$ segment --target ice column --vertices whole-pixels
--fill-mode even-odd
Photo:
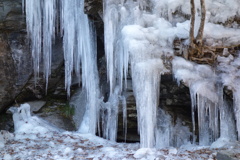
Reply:
[[[104,32],[105,50],[107,62],[107,68],[108,78],[110,85],[110,94],[113,93],[115,87],[118,86],[120,87],[120,94],[122,90],[127,85],[126,81],[128,72],[129,58],[129,52],[125,50],[124,44],[123,44],[121,31],[125,25],[131,24],[135,21],[134,17],[135,3],[131,1],[124,2],[123,0],[103,0],[104,12]],[[123,78],[125,83],[123,88]]]
[[[126,98],[127,97],[123,96],[121,98],[122,105],[123,117],[123,124],[124,138],[126,142],[127,130],[127,105]]]
[[[119,87],[116,87],[113,93],[111,94],[110,94],[108,102],[104,103],[102,103],[101,108],[102,106],[102,110],[101,117],[102,123],[103,137],[110,140],[115,141],[116,141],[117,137],[117,133],[118,115],[119,97]]]
[[[117,35],[119,19],[118,8],[118,1],[110,0],[103,0],[104,18],[104,33],[105,51],[107,62],[107,67],[108,79],[110,83],[110,94],[112,93],[116,84],[116,70],[115,66],[116,64],[115,57],[116,59],[116,54],[115,46],[117,39]]]
[[[233,107],[230,106],[229,102],[226,101],[223,97],[223,88],[222,86],[218,86],[219,102],[220,121],[220,138],[226,139],[231,141],[235,141],[237,140],[236,129],[236,123],[234,117]]]
[[[122,30],[125,26],[139,23],[143,10],[141,9],[145,8],[145,1],[135,1],[131,0],[127,1],[121,0],[103,0],[104,16],[104,28],[105,46],[105,50],[107,62],[107,66],[108,78],[110,85],[110,97],[115,97],[115,99],[119,101],[119,97],[121,97],[122,92],[127,85],[127,80],[129,63],[130,59],[129,50],[127,42],[124,39],[126,38],[122,34]],[[105,110],[112,111],[110,112],[115,113],[118,111],[113,109],[118,107],[111,105],[107,104],[109,105],[104,105]],[[115,90],[118,89],[118,96],[115,95]],[[106,106],[111,107],[107,109]],[[116,131],[113,129],[114,133]],[[115,103],[118,104],[120,103]],[[125,121],[126,124],[126,120]]]
[[[77,21],[79,20],[77,16],[76,17],[77,11],[77,7],[78,7],[75,0],[71,0],[67,1],[66,0],[62,0],[61,3],[61,27],[63,34],[64,32],[63,39],[64,61],[65,61],[65,87],[67,91],[68,95],[70,95],[70,88],[72,80],[73,64],[73,54],[76,53],[77,53],[75,49],[77,40],[76,33]]]
[[[38,75],[41,62],[43,65],[46,84],[48,83],[48,78],[51,72],[52,43],[55,37],[55,30],[59,27],[55,24],[60,24],[55,20],[60,20],[61,34],[63,37],[63,44],[65,68],[65,86],[69,97],[70,95],[70,88],[72,81],[72,75],[75,70],[80,83],[80,76],[82,79],[82,85],[85,90],[86,88],[87,99],[86,112],[86,116],[88,120],[88,127],[87,132],[95,134],[97,126],[99,107],[98,103],[99,93],[98,85],[99,81],[96,60],[96,35],[92,25],[89,21],[87,15],[84,14],[84,0],[39,0],[35,1],[29,0],[25,0],[26,17],[28,34],[31,42],[32,54],[34,66],[35,79]],[[60,13],[60,18],[58,18],[58,13]]]
[[[239,69],[238,71],[240,59],[239,57],[235,57],[235,59],[231,54],[227,57],[220,57],[219,55],[218,60],[219,64],[217,68],[220,73],[220,75],[219,75],[224,86],[233,91],[233,110],[230,106],[229,108],[227,103],[223,103],[221,106],[222,111],[220,112],[221,128],[221,138],[226,138],[231,140],[235,140],[238,136],[238,141],[240,138],[240,98],[239,100],[240,94],[240,90],[239,83],[240,85],[239,73]],[[235,129],[237,131],[237,137],[236,135]],[[235,114],[234,118],[232,114],[233,113]]]
[[[42,47],[41,48],[42,43],[42,7],[41,5],[42,1],[39,1],[25,0],[26,21],[27,29],[28,36],[30,40],[32,56],[33,60],[35,83],[39,73],[39,67],[41,59],[42,55],[41,57]]]
[[[138,123],[141,140],[141,147],[151,147],[155,146],[155,140],[156,118],[159,94],[160,78],[161,73],[165,72],[165,68],[160,57],[162,54],[157,51],[155,43],[152,43],[152,37],[155,38],[151,27],[147,28],[142,27],[145,23],[141,16],[143,15],[146,1],[135,1],[131,0],[127,1],[119,0],[120,1],[112,0],[106,0],[103,2],[104,8],[104,17],[105,39],[105,48],[107,63],[108,77],[110,84],[110,97],[109,102],[113,99],[119,99],[115,95],[117,87],[119,90],[119,96],[124,88],[122,84],[123,78],[126,80],[128,72],[128,64],[131,63],[131,70],[134,93],[137,103],[138,119]],[[117,107],[109,105],[109,107],[105,106],[105,110],[109,115],[117,111]],[[148,38],[146,35],[149,33]]]
[[[134,63],[132,63],[131,67],[134,93],[136,100],[138,119],[138,128],[140,135],[141,148],[142,147],[146,148],[144,147],[150,148],[155,146],[155,133],[157,117],[157,109],[159,101],[160,88],[161,72],[163,72],[161,59],[153,59],[145,61]]]
[[[65,85],[69,95],[70,93],[70,88],[72,79],[71,76],[74,69],[78,77],[80,77],[80,64],[82,67],[82,87],[86,89],[87,98],[86,111],[84,117],[85,124],[87,124],[88,129],[81,130],[82,126],[80,126],[80,131],[94,134],[96,133],[98,117],[99,109],[99,90],[98,85],[99,81],[97,68],[96,61],[96,36],[92,25],[89,21],[87,15],[84,14],[84,0],[71,0],[69,1],[63,0],[61,8],[62,15],[61,20],[62,32],[64,33],[63,38],[64,45],[65,71]]]
[[[169,147],[171,143],[172,135],[172,117],[163,110],[164,109],[159,108],[157,113],[157,121],[156,136],[156,147],[159,148]]]
[[[43,64],[43,71],[46,82],[46,90],[47,88],[48,82],[48,78],[51,73],[52,45],[52,41],[54,40],[55,34],[56,23],[55,20],[57,16],[56,4],[56,0],[49,0],[37,1],[25,0],[25,5],[23,1],[23,9],[25,6],[26,13],[26,20],[28,36],[29,36],[31,43],[31,47],[33,62],[35,79],[35,83],[39,75],[41,61]],[[42,48],[42,44],[43,42],[43,46]]]
[[[122,91],[126,86],[128,70],[129,53],[125,51],[123,46],[122,39],[121,31],[123,27],[127,22],[129,14],[127,8],[123,5],[126,3],[121,0],[103,0],[104,15],[103,20],[104,18],[104,30],[105,52],[107,63],[107,67],[108,79],[110,86],[110,93],[108,102],[102,104],[102,110],[101,114],[103,125],[102,123],[103,132],[103,136],[108,139],[112,140],[116,140],[117,127],[118,115],[118,109],[119,101],[121,98]],[[125,79],[125,83],[123,86],[123,79]],[[125,123],[128,120],[124,119]],[[122,105],[125,106],[127,105]]]
[[[210,82],[203,82],[205,81],[198,82],[198,81],[193,83],[190,87],[191,98],[192,104],[192,109],[193,127],[194,133],[195,131],[195,119],[194,119],[196,111],[197,111],[198,115],[197,114],[198,119],[199,137],[199,144],[202,145],[209,145],[219,137],[219,128],[218,121],[219,123],[218,114],[219,110],[218,109],[218,95],[213,92],[210,92],[208,89],[213,87]]]
[[[240,89],[238,86],[234,92],[233,91],[234,103],[234,110],[236,122],[237,129],[238,135],[238,140],[240,140]]]
[[[189,86],[190,90],[192,106],[192,110],[193,132],[193,142],[197,141],[196,140],[195,133],[196,130],[195,123],[196,122],[195,117],[198,117],[199,139],[199,145],[209,145],[219,137],[219,106],[221,102],[220,94],[222,94],[218,91],[217,82],[217,78],[211,67],[207,65],[201,65],[191,62],[187,61],[184,59],[179,57],[175,57],[172,63],[173,65],[173,69],[174,75],[178,82],[183,81],[185,85]],[[194,115],[197,114],[197,116]]]
[[[55,34],[56,22],[55,22],[57,15],[56,16],[57,11],[56,7],[56,0],[44,0],[43,9],[43,61],[44,71],[44,75],[46,82],[46,89],[47,91],[48,82],[48,78],[51,73],[52,51],[52,43],[55,38]]]

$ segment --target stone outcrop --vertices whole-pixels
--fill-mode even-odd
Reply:
[[[17,95],[20,93],[22,88],[24,87],[32,73],[31,56],[26,38],[25,23],[25,17],[22,12],[21,0],[14,0],[10,1],[4,0],[0,2],[0,47],[0,79],[0,112],[4,111],[8,105],[12,103]]]
[[[0,3],[0,113],[5,111],[8,107],[14,103],[21,103],[26,101],[44,98],[46,94],[45,85],[45,80],[41,77],[43,77],[41,72],[37,82],[34,80],[33,75],[32,57],[26,29],[26,21],[25,16],[22,10],[22,0],[1,0]],[[63,64],[62,43],[61,38],[57,38],[53,47],[52,71],[52,75],[49,79],[49,83],[48,87],[49,92],[54,92],[57,88],[56,86],[60,83],[64,83],[64,76],[62,70]]]

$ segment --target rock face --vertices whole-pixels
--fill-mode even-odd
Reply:
[[[26,30],[25,16],[22,11],[22,0],[0,0],[0,113],[5,111],[13,102],[20,103],[31,100],[43,98],[46,94],[45,89],[45,83],[40,72],[40,75],[37,82],[34,81],[33,74],[32,57]],[[49,92],[55,91],[57,85],[60,81],[64,83],[63,75],[61,71],[61,67],[63,67],[63,63],[62,44],[61,38],[57,37],[55,43],[53,47],[52,72],[53,73],[49,80]]]
[[[34,81],[32,77],[33,73],[32,66],[32,60],[26,31],[25,16],[22,11],[22,0],[0,0],[0,69],[0,113],[5,111],[9,105],[11,105],[14,101],[21,102],[26,100],[43,98],[45,95],[45,89],[44,80],[40,79],[35,87]],[[101,58],[103,55],[103,23],[101,18],[102,12],[102,0],[87,0],[85,4],[85,11],[94,22],[98,33],[98,42],[102,45],[98,45],[100,53],[99,54]],[[53,48],[53,64],[52,69],[54,70],[52,76],[49,80],[49,89],[53,91],[56,89],[56,85],[60,80],[64,81],[62,74],[59,74],[63,65],[63,54],[61,54],[62,50],[60,46],[62,41],[58,39]]]
[[[25,18],[22,12],[21,0],[14,0],[10,1],[4,0],[0,2],[0,45],[0,69],[1,67],[0,74],[0,113],[6,109],[6,106],[13,102],[15,98],[20,92],[28,80],[31,74],[32,74],[31,55],[28,47],[28,43],[26,39],[25,24]]]
[[[238,153],[233,153],[225,151],[225,153],[223,150],[222,152],[218,152],[216,156],[216,159],[219,160],[239,160],[240,156],[240,154]]]

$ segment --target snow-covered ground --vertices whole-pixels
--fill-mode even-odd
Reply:
[[[142,159],[150,160],[152,159],[185,160],[202,159],[211,160],[215,159],[216,155],[219,150],[228,150],[226,149],[212,149],[209,147],[195,146],[190,144],[179,148],[166,148],[162,149],[144,148],[140,148],[139,143],[118,143],[110,141],[88,134],[81,134],[77,132],[69,132],[63,131],[55,127],[43,120],[35,116],[30,116],[30,106],[27,104],[23,104],[20,108],[16,109],[14,115],[15,133],[13,134],[6,131],[0,131],[0,158],[7,160],[17,160],[15,159],[24,160],[29,160],[36,159],[41,160],[52,159],[56,160],[85,159]],[[240,146],[234,144],[227,146],[230,150],[239,150]]]
[[[194,147],[190,150],[173,148],[163,149],[158,150],[156,149],[145,148],[139,149],[139,144],[114,143],[91,135],[85,135],[74,132],[59,132],[51,132],[40,133],[20,133],[14,134],[11,140],[7,141],[5,147],[1,148],[0,155],[4,159],[19,159],[23,160],[40,159],[44,160],[49,159],[61,160],[80,159],[149,159],[182,159],[184,160],[189,159],[214,159],[216,154],[216,150],[213,151],[207,148],[200,148]]]
[[[185,159],[215,159],[216,151],[212,151],[206,148],[193,148],[189,150],[172,148],[159,150],[155,149],[145,148],[139,149],[139,144],[114,143],[91,135],[84,135],[74,132],[47,132],[43,133],[39,132],[40,133],[19,133],[12,135],[12,139],[7,142],[0,152],[0,157],[3,157],[3,159],[20,159],[24,160],[31,159],[53,159],[60,160],[64,159],[68,160],[73,159]]]

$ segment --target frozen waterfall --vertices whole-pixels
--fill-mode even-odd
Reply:
[[[72,76],[74,72],[82,86],[78,94],[81,100],[76,102],[85,107],[78,110],[82,114],[82,119],[79,123],[79,132],[96,134],[97,133],[107,139],[116,141],[117,135],[119,107],[122,107],[125,138],[127,131],[127,107],[125,93],[127,86],[127,79],[132,79],[133,92],[136,100],[137,116],[141,147],[147,148],[158,147],[180,146],[189,143],[198,143],[202,145],[209,145],[221,138],[231,141],[240,140],[240,79],[240,73],[236,68],[240,67],[240,58],[231,56],[218,56],[216,66],[205,65],[192,62],[174,55],[173,42],[177,39],[184,40],[183,44],[187,46],[189,42],[189,35],[190,21],[185,18],[190,14],[190,1],[164,0],[103,0],[104,42],[108,82],[110,86],[108,101],[104,103],[100,94],[97,64],[97,46],[95,29],[93,24],[84,13],[84,0],[23,0],[26,16],[27,31],[30,42],[33,61],[35,80],[38,80],[39,74],[43,72],[47,90],[48,78],[51,74],[52,48],[56,36],[62,36],[63,44],[65,71],[65,87],[69,97],[72,81]],[[173,117],[160,106],[160,93],[161,75],[170,73],[171,71],[178,84],[182,83],[189,88],[192,103],[190,107],[192,115],[192,134],[188,127],[183,125],[181,119],[173,120]],[[204,34],[210,46],[220,45],[214,43],[214,39],[220,40],[224,38],[230,44],[239,43],[240,30],[221,26],[215,23],[222,23],[233,16],[228,10],[238,14],[238,8],[233,6],[226,9],[221,7],[230,4],[216,0],[206,0],[207,12],[218,13],[219,8],[215,8],[216,4],[224,11],[220,14],[207,14]],[[224,97],[223,88],[228,87],[233,93],[233,109]],[[196,26],[199,26],[200,15],[196,14]],[[236,6],[240,6],[240,2],[232,0]],[[175,13],[180,13],[185,16],[176,16]],[[185,48],[179,48],[183,52]],[[201,7],[196,3],[197,8]]]
[[[86,90],[87,97],[86,110],[86,114],[88,121],[88,129],[84,128],[84,132],[95,134],[96,133],[99,109],[99,97],[98,74],[96,60],[96,37],[93,25],[89,21],[87,15],[84,14],[84,0],[60,0],[62,1],[48,0],[38,1],[26,0],[25,2],[27,29],[31,43],[32,52],[34,67],[34,72],[37,77],[40,71],[40,67],[43,62],[46,85],[51,71],[51,59],[52,45],[59,24],[61,29],[60,31],[63,38],[63,44],[65,68],[65,86],[68,94],[70,97],[70,89],[72,81],[72,75],[74,71],[77,76],[82,83],[82,87]],[[60,22],[56,21],[60,16]]]
[[[70,94],[70,87],[72,82],[72,78],[73,69],[78,77],[82,76],[82,86],[86,91],[87,96],[86,97],[87,99],[85,115],[88,120],[88,129],[84,128],[85,132],[95,134],[96,132],[98,119],[99,107],[99,81],[96,60],[96,53],[97,55],[96,46],[96,37],[95,33],[94,28],[91,23],[90,23],[86,14],[84,14],[84,0],[74,0],[70,1],[63,0],[61,3],[61,27],[63,34],[63,42],[65,65],[65,85],[69,96]],[[80,65],[83,68],[80,72]],[[83,128],[81,125],[80,130]]]

